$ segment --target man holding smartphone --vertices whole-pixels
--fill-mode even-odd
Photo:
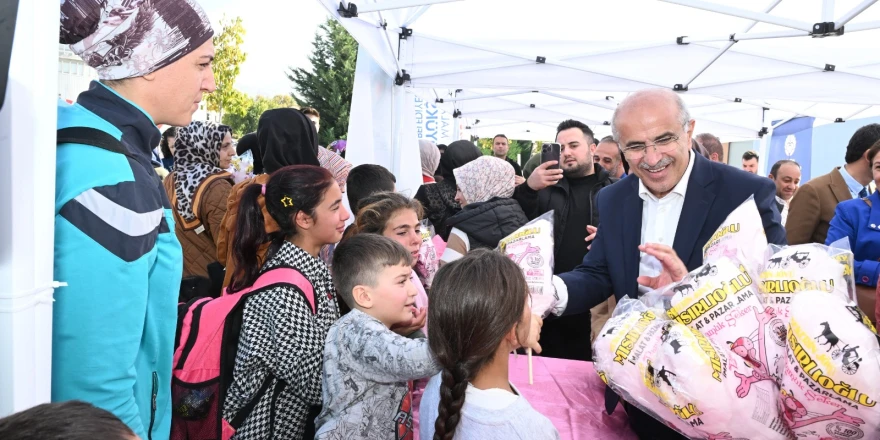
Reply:
[[[596,145],[594,134],[588,126],[576,120],[567,120],[558,125],[556,141],[558,145],[546,144],[550,154],[545,156],[546,161],[536,168],[524,185],[518,186],[513,196],[520,204],[527,216],[532,219],[550,211],[554,211],[555,260],[554,273],[559,274],[572,270],[582,262],[599,221],[599,214],[596,201],[599,190],[617,181],[602,167],[593,163],[593,149]],[[566,359],[591,360],[590,327],[581,325],[584,319],[589,320],[589,311],[576,316],[547,320],[542,329],[542,355]],[[556,155],[558,151],[558,160],[552,160]]]

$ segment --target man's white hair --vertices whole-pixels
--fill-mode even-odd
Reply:
[[[613,114],[611,121],[611,125],[612,135],[615,141],[620,142],[620,139],[617,125],[617,121],[620,111],[634,102],[647,96],[658,95],[665,96],[675,100],[678,109],[679,123],[686,132],[691,116],[687,107],[683,100],[679,94],[667,89],[654,88],[652,89],[646,89],[634,92],[628,96],[618,105]]]

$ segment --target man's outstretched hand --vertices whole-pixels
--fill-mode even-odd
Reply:
[[[640,276],[637,280],[638,284],[652,289],[656,289],[682,280],[688,273],[686,266],[671,247],[665,245],[649,243],[639,246],[639,250],[654,257],[661,263],[662,267],[661,273],[656,277]]]

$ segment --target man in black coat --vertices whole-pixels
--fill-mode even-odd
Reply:
[[[615,182],[603,167],[593,163],[593,153],[596,143],[592,130],[586,124],[573,120],[567,120],[558,125],[557,132],[557,141],[561,146],[559,169],[551,168],[556,162],[545,163],[536,168],[526,183],[518,186],[513,196],[519,203],[528,217],[532,219],[554,210],[554,236],[555,240],[554,273],[558,274],[570,271],[582,261],[599,221],[599,212],[596,202],[599,191]],[[546,320],[542,329],[542,356],[579,360],[592,360],[590,327],[581,325],[585,321],[590,323],[590,314],[588,310],[578,315]]]

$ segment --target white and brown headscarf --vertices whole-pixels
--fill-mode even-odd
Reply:
[[[193,199],[196,191],[201,183],[209,176],[216,173],[225,173],[226,171],[220,168],[220,151],[223,140],[226,134],[231,133],[230,127],[202,121],[193,121],[190,125],[179,129],[175,147],[174,157],[175,163],[174,180],[177,212],[185,221],[190,222],[196,219],[193,209]]]
[[[214,35],[207,16],[199,5],[193,0],[61,0],[60,43],[66,44],[90,66],[97,70],[100,80],[116,80],[143,76],[158,70],[180,59],[200,46]]]

